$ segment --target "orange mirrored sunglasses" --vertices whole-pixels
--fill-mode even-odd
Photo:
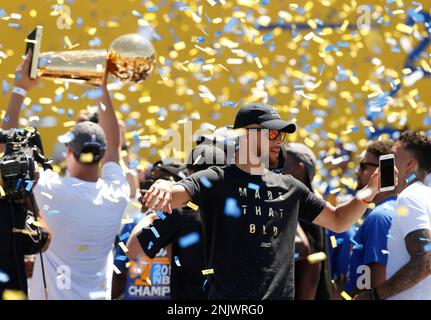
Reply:
[[[267,130],[268,132],[269,140],[276,140],[279,135],[281,141],[284,141],[285,138],[287,133],[285,132],[271,129],[259,128],[248,128],[248,130]]]

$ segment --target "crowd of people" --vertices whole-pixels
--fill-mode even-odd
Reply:
[[[15,289],[28,293],[28,299],[103,299],[163,299],[186,300],[227,299],[287,299],[310,300],[351,299],[431,299],[431,138],[419,132],[404,131],[396,141],[381,138],[370,142],[361,153],[355,173],[358,187],[339,203],[316,182],[317,159],[312,150],[302,143],[286,143],[285,136],[296,131],[296,125],[282,120],[275,109],[265,103],[253,103],[240,108],[234,121],[233,129],[238,136],[204,136],[182,164],[163,158],[146,171],[138,172],[131,167],[124,127],[117,119],[105,81],[97,116],[81,116],[74,127],[58,140],[64,145],[65,169],[63,173],[41,169],[33,191],[40,211],[40,219],[50,238],[42,254],[27,259],[26,271],[23,264],[15,271],[10,263],[2,273],[8,274],[8,281],[0,281],[0,291]],[[3,129],[18,128],[19,112],[24,96],[38,82],[28,77],[29,55],[17,70],[14,86],[21,89],[13,91],[6,113],[8,120],[3,122]],[[395,154],[395,174],[396,188],[392,191],[380,192],[379,156]],[[28,275],[29,289],[19,278]]]

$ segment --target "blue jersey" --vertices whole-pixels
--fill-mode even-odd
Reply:
[[[357,279],[364,272],[360,266],[364,266],[373,263],[379,263],[386,266],[388,257],[387,246],[387,238],[390,227],[391,227],[392,217],[395,211],[396,203],[396,196],[392,197],[388,197],[380,203],[372,210],[368,214],[364,220],[363,224],[359,228],[353,239],[353,249],[350,257],[349,266],[349,274],[345,289],[346,293],[351,293],[357,289]]]

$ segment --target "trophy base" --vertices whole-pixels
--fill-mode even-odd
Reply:
[[[76,50],[74,51],[66,51],[46,52],[41,54],[38,65],[38,73],[39,77],[55,80],[59,80],[98,87],[102,85],[107,71],[107,62],[108,54],[107,50]]]

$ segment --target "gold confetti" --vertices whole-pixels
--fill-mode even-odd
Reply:
[[[342,293],[341,291],[341,296],[346,300],[352,300],[352,298],[347,292],[343,291]]]
[[[94,159],[94,155],[91,153],[81,153],[79,157],[79,161],[82,163],[92,163]]]
[[[68,121],[63,123],[63,127],[71,127],[75,125],[76,123],[76,121]]]
[[[263,67],[263,66],[259,58],[260,57],[255,57],[254,59],[256,64],[259,69],[262,69]]]
[[[313,264],[326,260],[327,258],[326,254],[323,252],[319,252],[317,253],[312,254],[308,256],[307,255],[307,259],[310,264]]]
[[[196,211],[199,209],[199,206],[189,201],[187,204],[187,208],[188,207]]]
[[[115,265],[114,263],[113,265],[113,269],[116,274],[121,274],[121,272]]]
[[[88,246],[86,245],[79,245],[77,249],[79,251],[84,251],[88,250]]]
[[[178,51],[182,50],[186,48],[186,46],[185,42],[181,41],[182,42],[178,42],[174,44],[174,48],[177,52]]]
[[[396,30],[397,30],[404,33],[411,34],[413,31],[414,30],[413,27],[400,23],[399,22],[396,26]]]
[[[332,247],[332,248],[336,248],[337,246],[337,242],[336,237],[332,235],[330,238],[331,243]]]
[[[401,207],[397,208],[397,215],[400,216],[404,217],[408,215],[409,214],[409,210],[408,207],[402,206],[404,207]]]
[[[3,300],[26,300],[26,295],[23,291],[19,290],[5,289],[3,293]]]
[[[125,244],[121,241],[120,243],[119,241],[119,245],[121,249],[122,249],[124,253],[127,253],[129,251]]]
[[[214,269],[204,269],[206,270],[202,270],[202,274],[205,275],[215,274],[214,273]]]

